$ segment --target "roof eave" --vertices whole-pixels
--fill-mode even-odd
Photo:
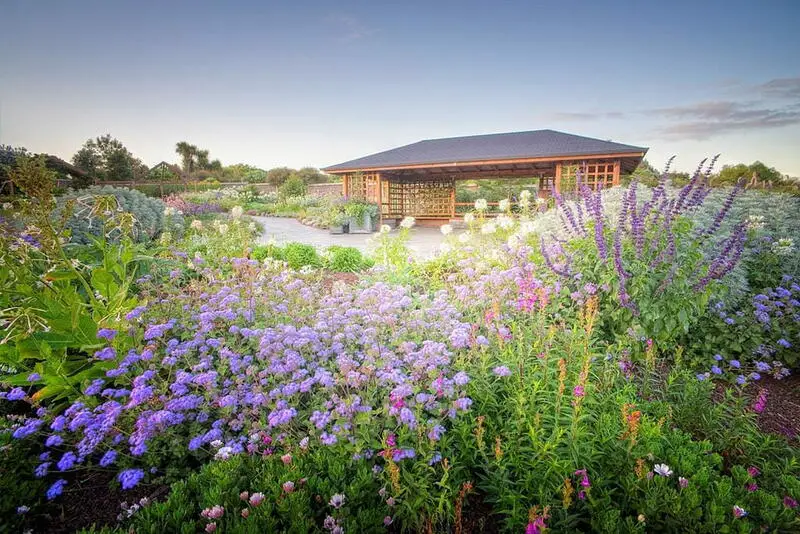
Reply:
[[[338,174],[362,171],[383,171],[409,169],[417,169],[466,166],[527,163],[546,162],[554,162],[584,158],[589,159],[618,158],[633,158],[644,157],[649,148],[635,147],[637,151],[592,154],[580,153],[530,158],[518,158],[471,160],[452,162],[431,162],[389,166],[369,166],[340,168],[336,165],[321,169],[330,174]]]

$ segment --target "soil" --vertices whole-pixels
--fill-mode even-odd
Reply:
[[[38,516],[35,525],[25,525],[34,532],[46,532],[55,534],[68,533],[94,525],[98,528],[104,526],[113,526],[118,523],[117,517],[122,511],[121,503],[125,502],[129,505],[139,502],[144,496],[152,501],[162,498],[168,493],[170,487],[163,485],[148,485],[142,484],[130,490],[123,491],[118,485],[114,487],[111,483],[114,477],[113,473],[95,472],[88,475],[85,471],[80,473],[80,477],[69,480],[64,492],[51,509],[49,514]]]
[[[331,272],[330,273],[326,273],[322,281],[323,288],[327,291],[331,289],[336,282],[340,281],[348,285],[352,285],[357,283],[360,277],[357,273]]]
[[[800,442],[800,374],[795,374],[781,380],[777,380],[771,377],[765,377],[756,384],[751,387],[750,392],[755,399],[761,389],[765,390],[767,395],[765,409],[757,416],[757,424],[762,431],[781,435],[785,437],[796,445]]]

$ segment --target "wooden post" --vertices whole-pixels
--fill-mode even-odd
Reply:
[[[450,205],[451,219],[454,219],[456,215],[455,209],[456,189],[456,182],[454,178],[452,181],[452,185],[450,193]]]
[[[349,194],[349,174],[343,174],[342,177],[343,195],[346,199],[347,198]]]
[[[620,166],[621,168],[620,160],[615,160],[614,162],[613,177],[613,185],[616,186],[620,184]]]
[[[553,190],[553,194],[558,193],[562,193],[560,188],[561,184],[562,164],[557,162],[555,170],[555,174]]]

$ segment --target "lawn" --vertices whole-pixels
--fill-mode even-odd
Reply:
[[[495,209],[479,198],[459,231],[444,225],[441,252],[427,261],[411,261],[406,245],[413,220],[407,219],[396,232],[379,232],[370,257],[340,246],[322,252],[301,244],[255,246],[258,227],[247,219],[246,205],[305,205],[305,201],[255,197],[248,191],[173,197],[165,203],[118,187],[53,197],[52,176],[37,160],[21,159],[10,173],[21,194],[4,200],[0,222],[0,306],[4,328],[0,348],[0,532],[457,532],[800,532],[799,392],[795,372],[800,366],[800,268],[798,198],[786,194],[708,187],[704,170],[679,189],[663,178],[654,188],[638,184],[597,192],[587,190],[547,211],[524,190]]]

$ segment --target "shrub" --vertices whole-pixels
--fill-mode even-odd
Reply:
[[[281,196],[286,197],[304,196],[307,191],[307,184],[299,176],[292,174],[287,180],[280,185],[279,191]]]
[[[254,259],[259,260],[263,260],[267,258],[271,258],[277,260],[285,260],[285,255],[283,249],[279,246],[267,244],[269,245],[258,245],[253,248],[250,256]]]
[[[71,232],[71,242],[88,245],[91,236],[99,236],[103,230],[101,221],[93,210],[99,197],[112,197],[115,201],[116,206],[110,206],[110,209],[131,213],[133,217],[133,236],[136,241],[143,242],[152,240],[164,230],[179,234],[183,227],[182,217],[177,213],[168,211],[165,217],[166,206],[162,201],[148,197],[141,193],[131,189],[108,186],[98,187],[94,186],[82,191],[71,191],[57,200],[56,218],[72,212],[66,223]],[[116,237],[120,232],[113,232],[110,237]]]
[[[327,249],[329,257],[328,266],[331,270],[339,272],[356,272],[365,268],[365,263],[363,255],[358,249],[351,247],[332,246]]]
[[[297,270],[305,266],[315,267],[319,266],[321,262],[317,252],[313,246],[301,243],[291,242],[284,247],[284,257],[290,268]]]

